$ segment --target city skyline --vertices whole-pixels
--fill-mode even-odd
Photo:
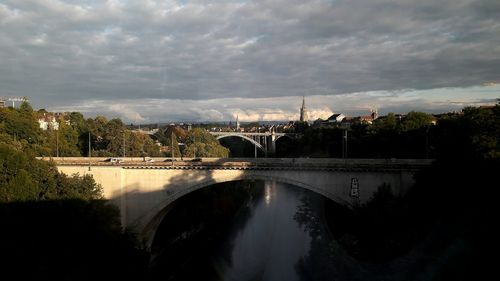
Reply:
[[[202,1],[60,1],[18,1],[0,0],[0,72],[1,96],[29,96],[34,107],[55,111],[79,111],[89,116],[104,115],[110,118],[118,117],[128,122],[195,121],[216,121],[233,120],[237,114],[242,122],[268,120],[297,120],[302,96],[306,96],[309,119],[326,118],[333,113],[361,115],[376,107],[382,115],[388,112],[404,113],[413,110],[435,113],[458,110],[467,105],[493,104],[500,95],[500,72],[498,35],[500,31],[499,3],[492,0],[399,1],[395,3],[383,0],[333,1],[217,1],[209,3]]]

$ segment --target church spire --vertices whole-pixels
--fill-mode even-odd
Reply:
[[[300,121],[303,122],[307,122],[308,120],[308,114],[307,109],[305,105],[305,96],[303,96],[303,100],[301,109],[300,110]]]

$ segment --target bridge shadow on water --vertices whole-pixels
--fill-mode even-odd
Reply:
[[[223,260],[225,265],[231,265],[233,260],[233,252],[235,237],[239,231],[245,227],[247,221],[253,214],[253,208],[258,201],[262,199],[263,182],[246,182],[238,181],[218,184],[192,192],[176,200],[157,228],[151,249],[152,257],[150,267],[150,278],[155,280],[167,277],[172,280],[222,280],[221,269],[218,265],[218,261]],[[217,255],[217,261],[213,256]]]

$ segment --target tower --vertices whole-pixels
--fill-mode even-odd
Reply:
[[[305,98],[303,95],[303,100],[301,109],[300,110],[300,121],[303,122],[307,122],[308,120],[308,113],[307,109],[305,105]]]
[[[236,117],[236,131],[239,131],[240,129],[240,124],[238,118],[238,114]]]
[[[378,117],[378,110],[376,109],[372,109],[370,110],[371,112],[371,116],[373,120],[377,119]]]

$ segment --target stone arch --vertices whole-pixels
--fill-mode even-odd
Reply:
[[[208,187],[215,184],[245,180],[269,180],[292,185],[317,193],[339,204],[347,206],[351,206],[351,203],[343,199],[337,195],[303,182],[284,177],[253,174],[251,175],[245,174],[235,176],[231,176],[215,179],[208,179],[202,182],[182,189],[174,193],[168,195],[166,199],[162,201],[159,205],[154,208],[156,213],[140,232],[140,235],[148,250],[152,245],[157,229],[167,213],[163,210],[167,210],[168,206],[172,203],[186,195],[200,189]]]
[[[238,134],[234,133],[236,134],[230,134],[217,136],[216,139],[218,140],[223,138],[232,137],[238,137],[247,140],[253,144],[254,145],[258,147],[261,151],[265,152],[265,150],[263,146],[258,142],[253,139],[248,137],[248,136]]]

